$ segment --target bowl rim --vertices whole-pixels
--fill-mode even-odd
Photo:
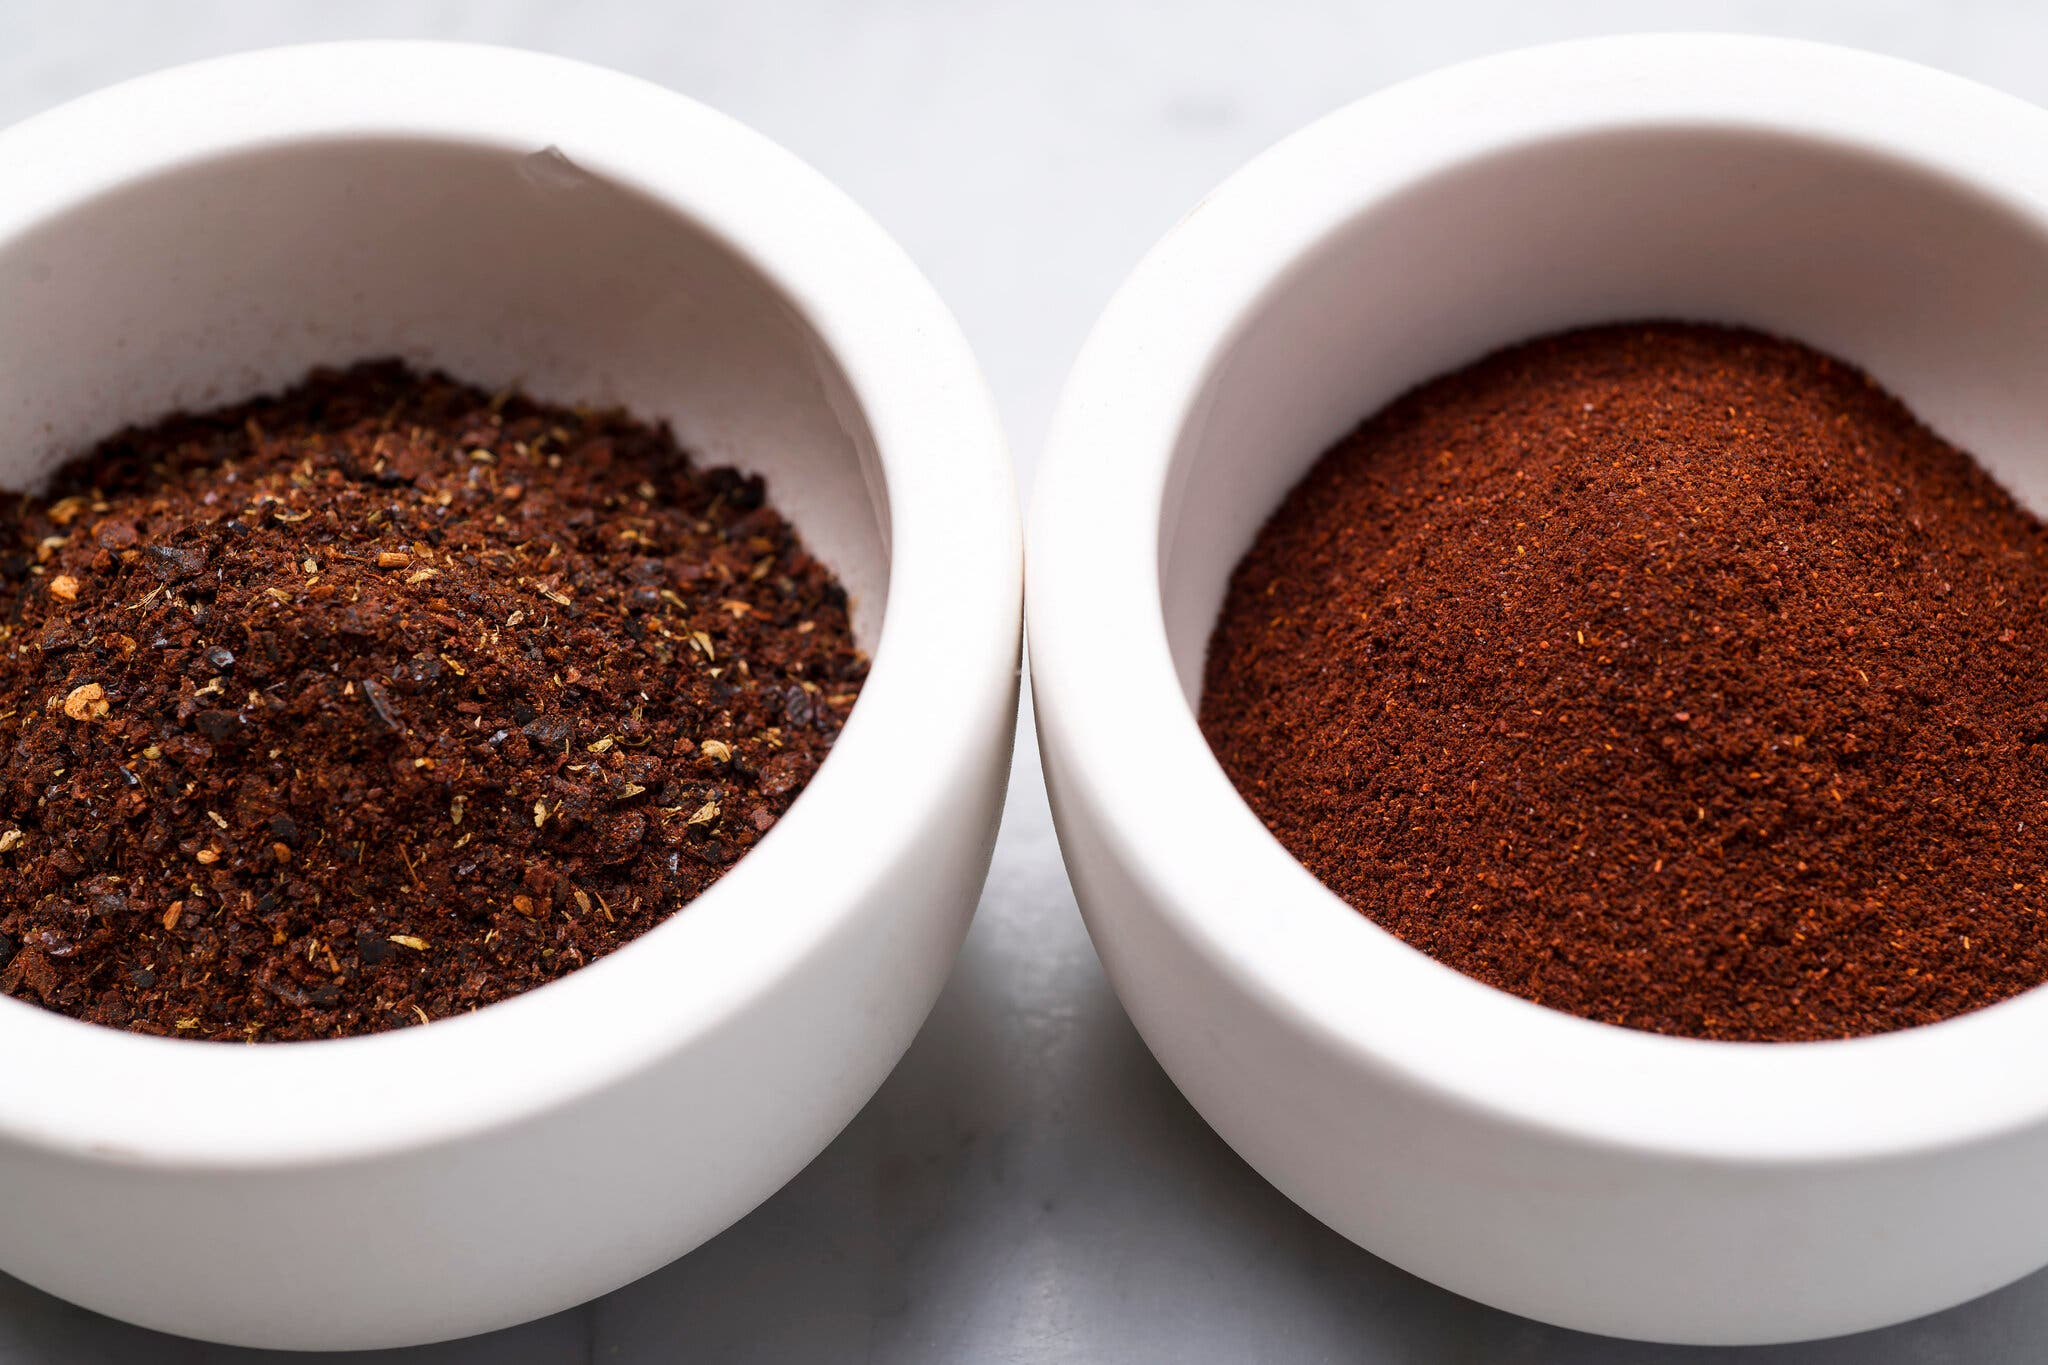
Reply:
[[[0,131],[0,246],[128,185],[217,159],[345,142],[413,141],[524,155],[551,148],[716,238],[775,287],[838,363],[868,423],[878,460],[891,583],[869,679],[827,761],[775,830],[684,912],[570,976],[466,1016],[363,1037],[251,1047],[129,1035],[0,996],[0,1051],[11,1071],[0,1139],[88,1161],[171,1169],[275,1168],[354,1160],[442,1143],[540,1116],[615,1085],[764,1005],[852,915],[877,897],[956,802],[998,724],[1012,723],[1023,578],[1020,517],[1000,421],[972,353],[944,303],[900,247],[846,193],[766,137],[685,96],[615,71],[538,53],[466,43],[333,42],[268,49],[179,66],[88,94]],[[908,735],[916,735],[917,763],[901,761]]]
[[[1482,58],[1392,86],[1324,117],[1266,151],[1205,197],[1139,264],[1108,305],[1075,362],[1053,423],[1031,510],[1027,602],[1034,698],[1050,770],[1073,790],[1066,818],[1088,817],[1133,890],[1083,905],[1092,929],[1144,914],[1303,1043],[1338,1057],[1366,1085],[1393,1081],[1476,1118],[1581,1144],[1706,1162],[1787,1165],[1891,1156],[1988,1140],[2048,1121],[2048,1085],[2024,1083],[2048,1048],[2048,989],[1932,1025],[1852,1040],[1738,1044],[1656,1035],[1573,1017],[1479,983],[1413,949],[1350,908],[1295,861],[1238,796],[1201,735],[1169,654],[1160,586],[1163,522],[1172,515],[1171,463],[1195,399],[1242,326],[1295,264],[1357,215],[1428,177],[1567,138],[1621,131],[1700,130],[1785,136],[1856,158],[1876,158],[1980,195],[2038,228],[2048,251],[2048,111],[1946,73],[1866,52],[1800,41],[1732,35],[1654,34],[1572,41]]]

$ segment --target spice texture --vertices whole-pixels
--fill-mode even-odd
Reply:
[[[1989,1004],[2048,980],[2041,882],[2048,855],[2048,545],[2041,523],[1859,371],[1805,347],[1748,331],[1657,323],[1581,330],[1514,347],[1408,393],[1326,453],[1265,526],[1231,581],[1207,660],[1200,722],[1224,768],[1268,829],[1333,891],[1411,945],[1480,980],[1553,1008],[1638,1029],[1724,1040],[1821,1040],[1921,1025]]]
[[[553,980],[637,937],[702,892],[770,829],[810,778],[842,726],[865,674],[839,585],[766,501],[760,480],[690,465],[667,432],[612,412],[554,408],[381,362],[316,373],[284,395],[121,433],[59,471],[45,494],[0,496],[0,990],[73,1016],[144,1033],[252,1041],[335,1037],[430,1022]]]

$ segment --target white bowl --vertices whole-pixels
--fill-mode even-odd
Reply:
[[[2048,491],[2048,112],[1948,76],[1876,56],[1761,38],[1645,37],[1568,44],[1480,61],[1387,90],[1325,119],[1267,152],[1209,197],[1145,259],[1107,309],[1071,376],[1034,503],[1028,609],[1038,726],[1062,846],[1099,953],[1126,1007],[1165,1069],[1209,1122],[1279,1189],[1345,1235],[1420,1276],[1510,1311],[1594,1332],[1695,1343],[1772,1342],[1866,1329],[1967,1300],[2048,1262],[2048,991],[1934,1026],[1844,1043],[1745,1046],[1654,1036],[1567,1017],[1477,983],[1405,946],[1328,892],[1261,827],[1210,754],[1192,714],[1204,650],[1228,574],[1281,496],[1333,440],[1404,388],[1520,338],[1595,320],[1674,317],[1747,323],[1804,340],[1862,365],[2039,510]]]
[[[790,1178],[850,1119],[901,1055],[938,993],[972,913],[995,835],[1012,741],[1021,596],[1020,533],[999,425],[967,347],[932,289],[878,227],[826,181],[754,133],[679,96],[616,74],[537,55],[459,46],[366,44],[278,50],[187,67],[100,92],[0,134],[0,481],[16,485],[119,424],[281,385],[315,364],[396,352],[490,386],[516,381],[543,398],[615,401],[670,422],[701,459],[750,467],[856,598],[856,633],[875,655],[871,676],[829,760],[772,834],[709,892],[637,942],[567,978],[474,1015],[357,1040],[243,1047],[132,1037],[0,998],[0,1269],[95,1310],[172,1332],[258,1346],[378,1347],[467,1334],[556,1311],[637,1277],[708,1239]]]

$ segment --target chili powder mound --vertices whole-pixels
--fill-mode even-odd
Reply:
[[[1327,452],[1267,523],[1232,578],[1207,661],[1200,723],[1233,783],[1280,842],[1339,896],[1411,945],[1480,980],[1555,1009],[1638,1029],[1723,1040],[1810,1040],[1867,1034],[1932,1022],[2000,1000],[2048,980],[2043,884],[2048,857],[2048,543],[2041,523],[1859,371],[1800,345],[1747,331],[1660,323],[1594,328],[1518,345],[1406,394]]]
[[[121,433],[59,471],[46,495],[0,494],[0,991],[72,1016],[141,1032],[202,1039],[296,1040],[375,1032],[461,1013],[562,976],[643,933],[706,889],[771,828],[810,778],[841,728],[867,669],[850,636],[845,593],[769,504],[760,479],[690,465],[668,432],[614,413],[550,407],[383,362],[316,373],[284,395]]]

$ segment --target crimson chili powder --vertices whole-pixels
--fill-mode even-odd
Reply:
[[[2041,882],[2048,862],[2048,547],[2041,523],[1856,369],[1800,345],[1747,331],[1661,323],[1578,330],[1505,350],[1403,396],[1325,454],[1264,527],[1233,577],[1209,652],[1200,723],[1233,782],[1279,841],[1341,897],[1410,944],[1477,979],[1559,1010],[1640,1029],[1727,1040],[1831,1039],[1924,1024],[1995,1002],[2048,979]]]
[[[0,991],[77,1017],[140,1032],[235,1041],[325,1038],[422,1023],[492,1002],[573,971],[645,931],[701,893],[776,824],[833,743],[865,675],[841,588],[766,501],[760,480],[690,464],[667,431],[609,412],[551,407],[381,362],[315,374],[284,395],[123,432],[62,469],[42,496],[0,495]]]

